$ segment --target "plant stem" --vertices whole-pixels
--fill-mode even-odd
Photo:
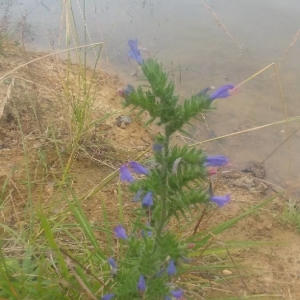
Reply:
[[[165,185],[168,186],[168,173],[169,153],[169,147],[170,137],[165,128],[165,132],[164,151],[164,155],[163,176]],[[162,204],[161,215],[159,224],[157,232],[157,237],[160,237],[162,233],[163,227],[164,227],[167,215],[167,205],[168,193],[168,189],[166,189],[164,194],[163,194],[161,198]]]

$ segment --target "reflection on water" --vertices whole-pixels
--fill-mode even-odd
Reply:
[[[127,39],[138,38],[141,47],[147,48],[151,54],[159,58],[177,83],[178,91],[184,96],[197,92],[204,87],[212,85],[218,86],[228,82],[238,84],[272,62],[278,63],[293,40],[294,36],[300,28],[300,6],[298,0],[206,0],[207,8],[201,0],[138,0],[120,0],[108,1],[89,1],[86,8],[88,35],[93,42],[104,41],[106,45],[106,56],[102,66],[120,74],[127,74],[126,81],[135,81],[128,75],[135,69],[135,64],[127,61]],[[300,43],[295,43],[280,68],[280,77],[285,97],[285,104],[281,99],[276,76],[271,76],[274,72],[274,68],[270,67],[263,73],[241,86],[239,94],[229,99],[217,101],[218,110],[206,116],[207,123],[196,124],[192,131],[194,142],[221,135],[282,120],[286,115],[290,117],[300,115],[299,97],[300,93],[300,65],[298,61]],[[241,168],[250,160],[263,161],[293,131],[300,125],[298,121],[287,125],[279,125],[205,144],[206,150],[213,154],[222,153],[232,158],[234,164]],[[30,22],[35,26],[36,33],[34,47],[40,49],[50,49],[51,39],[58,41],[61,8],[60,1],[46,0],[27,0],[22,7],[17,9],[17,14],[27,9]],[[292,138],[267,159],[265,163],[269,178],[282,184],[299,182],[300,157],[298,153],[300,146],[300,130]],[[81,10],[75,9],[76,19],[81,20]],[[83,28],[83,22],[79,21],[79,28]],[[227,32],[220,24],[226,25]],[[72,1],[76,8],[77,1]],[[105,63],[108,57],[109,65]]]

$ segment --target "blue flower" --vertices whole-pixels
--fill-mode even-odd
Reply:
[[[111,294],[107,294],[102,297],[101,300],[110,300],[111,299],[116,295],[112,293]]]
[[[207,156],[205,160],[205,164],[203,164],[207,167],[223,166],[227,164],[229,160],[228,159],[227,157],[219,155],[215,156]]]
[[[230,200],[230,196],[229,194],[225,196],[212,196],[210,200],[215,203],[219,206],[221,207],[228,203]]]
[[[128,85],[124,88],[117,89],[119,90],[117,91],[120,96],[125,98],[127,96],[132,92],[134,91],[134,87],[132,85]]]
[[[117,267],[115,260],[112,258],[108,258],[108,262],[113,269],[116,269]]]
[[[219,98],[225,98],[230,96],[230,90],[234,89],[234,86],[230,84],[227,84],[217,89],[209,96],[212,101]]]
[[[118,225],[118,226],[114,228],[115,235],[116,237],[122,239],[126,239],[124,240],[128,239],[125,229],[120,225]]]
[[[138,48],[138,43],[137,39],[133,40],[129,40],[128,43],[129,48],[130,46],[129,54],[128,52],[129,57],[135,60],[141,65],[143,61],[142,57],[141,56],[140,52]]]
[[[144,291],[145,291],[146,287],[146,283],[144,277],[145,276],[140,275],[137,287],[139,289],[137,290]]]
[[[153,206],[153,201],[152,192],[148,192],[143,199],[142,204],[143,206],[148,207]]]
[[[174,260],[172,259],[170,259],[169,264],[167,268],[167,272],[169,276],[172,276],[176,274],[176,268],[174,262]]]
[[[154,143],[152,147],[153,151],[157,152],[155,151],[161,151],[162,150],[164,146],[162,144],[156,143],[155,144]]]
[[[182,297],[184,293],[183,290],[175,290],[177,291],[172,291],[170,292],[173,297],[177,299],[183,298]]]
[[[120,172],[120,177],[121,181],[127,181],[131,183],[135,180],[134,179],[127,166],[126,165],[122,165],[124,166],[121,166],[119,170]]]
[[[129,164],[129,165],[133,170],[135,172],[139,174],[148,175],[149,171],[143,166],[137,162],[133,161],[132,160]]]

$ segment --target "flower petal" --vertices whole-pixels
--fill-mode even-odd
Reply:
[[[112,299],[115,295],[115,294],[110,293],[112,294],[107,294],[102,297],[101,300],[108,300]]]
[[[112,258],[108,258],[108,262],[112,268],[116,269],[117,267],[115,260],[111,257]]]
[[[120,95],[120,96],[125,98],[127,96],[132,92],[134,91],[134,87],[132,85],[128,85],[124,88],[121,88],[117,90],[118,95]]]
[[[129,164],[129,165],[133,170],[135,172],[139,174],[148,175],[149,171],[143,166],[137,162],[133,161],[132,160]]]
[[[155,151],[161,151],[162,150],[164,146],[162,144],[156,143],[155,144],[154,143],[152,147],[153,151],[157,152]]]
[[[208,168],[207,171],[208,176],[210,176],[214,175],[218,173],[216,168]]]
[[[143,199],[142,204],[143,206],[148,207],[153,206],[153,199],[152,192],[148,192]]]
[[[129,40],[128,42],[128,45],[130,49],[128,54],[130,58],[134,59],[135,60],[140,64],[142,64],[143,60],[141,56],[140,51],[138,48],[138,43],[137,39],[133,40]]]
[[[230,96],[230,90],[234,89],[234,85],[230,84],[229,84],[222,86],[217,89],[209,96],[212,101],[219,98],[225,98]]]
[[[146,287],[146,283],[144,277],[145,276],[140,275],[137,287],[139,289],[137,290],[144,291],[145,291]]]
[[[115,234],[116,237],[122,239],[128,239],[125,229],[119,224],[114,230]]]
[[[205,160],[205,164],[203,164],[207,167],[210,167],[223,166],[229,163],[227,162],[229,161],[227,157],[221,155],[217,155],[215,156],[207,156]]]
[[[215,203],[219,206],[221,207],[228,203],[230,200],[230,196],[229,194],[225,196],[212,196],[210,200]]]
[[[131,183],[135,180],[134,179],[127,166],[126,165],[122,165],[124,166],[121,166],[119,170],[120,172],[120,180],[123,181],[127,181]]]
[[[176,269],[175,264],[173,259],[170,259],[169,264],[167,268],[167,272],[169,276],[172,276],[176,274]]]
[[[176,298],[177,299],[183,298],[182,297],[184,293],[183,290],[175,290],[177,291],[172,291],[170,292],[172,296]]]

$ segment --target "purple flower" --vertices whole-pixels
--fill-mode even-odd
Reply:
[[[138,47],[138,43],[137,39],[133,40],[129,40],[128,43],[129,48],[130,46],[129,54],[128,52],[129,57],[135,60],[141,65],[143,61],[139,50]]]
[[[132,160],[129,164],[129,165],[133,170],[135,172],[139,174],[148,175],[149,171],[143,166],[137,162],[133,161]]]
[[[172,300],[169,296],[165,296],[165,298],[163,299],[168,300]]]
[[[228,159],[227,157],[219,155],[215,156],[207,156],[204,164],[206,167],[210,167],[223,166],[227,164],[229,160]]]
[[[155,151],[161,151],[162,150],[164,146],[161,144],[155,143],[155,145],[154,143],[152,147],[153,151],[157,152]]]
[[[173,297],[177,299],[183,298],[182,297],[184,293],[183,290],[175,290],[177,291],[172,291],[170,292]]]
[[[144,277],[145,276],[140,275],[137,287],[139,289],[137,290],[144,291],[145,291],[146,287],[146,283]]]
[[[119,170],[120,172],[120,177],[121,181],[127,181],[131,183],[135,180],[134,179],[127,166],[126,165],[122,165]]]
[[[118,226],[114,228],[115,235],[116,237],[122,239],[126,239],[124,240],[128,239],[127,235],[124,228],[120,225],[118,225]]]
[[[148,192],[143,199],[142,204],[143,206],[148,207],[153,206],[153,201],[152,192]]]
[[[108,300],[112,299],[115,295],[115,294],[110,293],[112,294],[107,294],[102,297],[101,300]]]
[[[174,262],[174,260],[172,259],[170,259],[169,264],[167,268],[167,272],[169,276],[172,276],[176,274],[176,268]]]
[[[115,260],[112,258],[108,258],[108,262],[113,269],[116,269],[117,268]]]
[[[234,89],[234,86],[230,84],[227,84],[217,89],[209,96],[212,101],[219,98],[225,98],[230,96],[230,90]]]
[[[119,91],[117,91],[120,96],[125,98],[127,96],[134,90],[134,87],[131,85],[127,85],[126,88],[121,88],[117,90]]]
[[[134,89],[135,88],[131,85],[127,85],[125,89],[123,91],[124,95],[128,96]]]
[[[212,196],[210,200],[215,203],[219,206],[221,207],[228,203],[230,200],[230,196],[229,194],[225,196]]]

